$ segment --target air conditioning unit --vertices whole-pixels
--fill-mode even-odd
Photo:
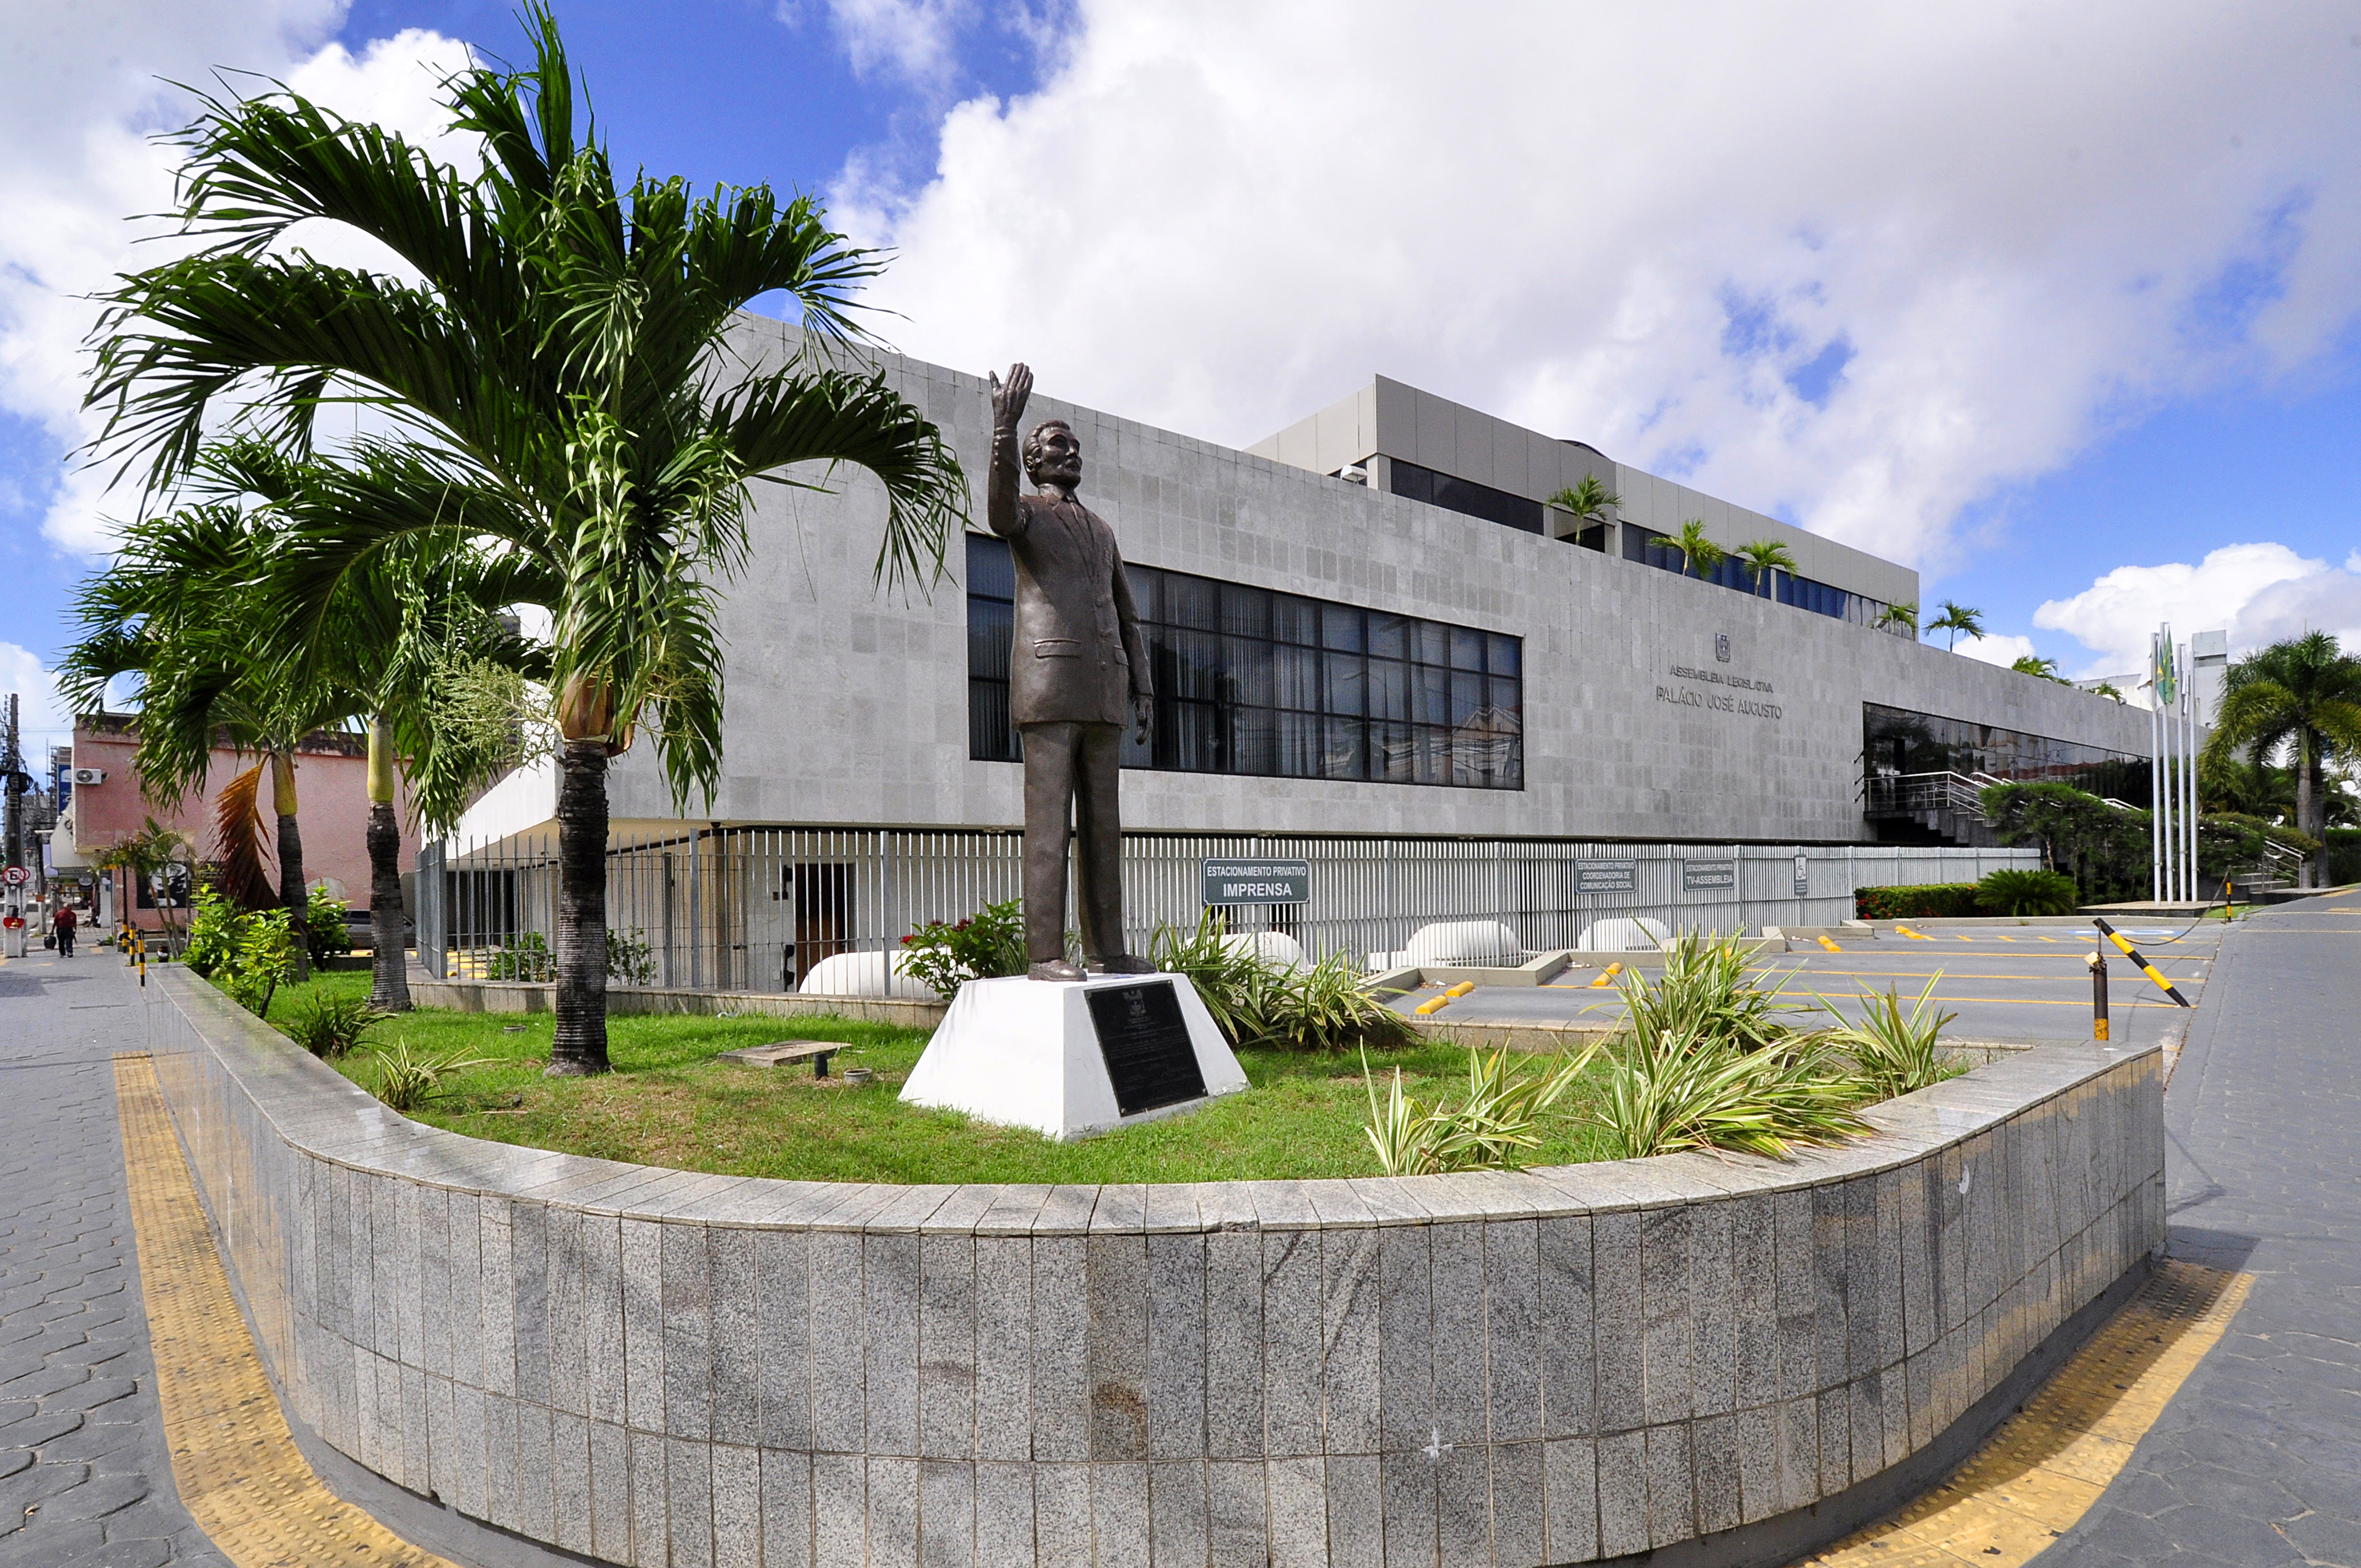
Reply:
[[[106,775],[102,769],[78,767],[71,770],[71,781],[76,786],[103,784]]]

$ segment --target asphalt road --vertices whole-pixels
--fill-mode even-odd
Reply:
[[[2084,955],[2099,948],[2109,958],[2111,1040],[2144,1044],[2186,1024],[2187,1014],[2088,926],[1959,931],[1930,927],[1923,941],[1886,935],[1872,940],[1838,938],[1839,952],[1799,938],[1793,952],[1762,954],[1752,972],[1777,982],[1784,999],[1807,1008],[1821,999],[1857,1015],[1863,994],[1895,991],[1907,1004],[1931,983],[1941,1009],[1958,1014],[1945,1033],[1957,1039],[2004,1042],[2090,1039],[2092,1033],[2092,987]],[[1617,1022],[1624,1010],[1616,989],[1593,987],[1598,970],[1568,970],[1555,983],[1536,987],[1482,987],[1433,1014],[1438,1022]],[[2189,929],[2186,922],[2118,927],[2193,1005],[2200,1000],[2227,926],[2213,920]],[[1441,991],[1431,986],[1397,1003],[1404,1009]]]

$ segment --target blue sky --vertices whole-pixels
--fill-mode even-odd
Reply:
[[[2305,623],[2361,634],[2361,362],[2353,324],[2361,303],[2361,47],[2336,6],[2287,5],[2250,27],[2222,13],[2103,5],[2042,18],[1858,8],[1774,29],[1741,5],[1684,27],[1645,6],[1541,7],[1477,37],[1398,0],[1163,7],[1082,0],[1010,10],[971,0],[680,0],[663,5],[574,0],[558,14],[618,160],[686,177],[819,190],[855,235],[902,248],[879,296],[901,347],[975,371],[1023,355],[1062,396],[1240,445],[1379,372],[1479,405],[1921,567],[1927,593],[1982,608],[1999,659],[2029,647],[2078,674],[2120,670],[2141,626],[2228,626],[2246,644]],[[479,0],[116,0],[94,12],[49,0],[55,100],[0,109],[1,199],[41,217],[0,240],[0,571],[14,589],[0,615],[0,684],[35,685],[67,637],[67,601],[122,503],[61,476],[77,429],[66,352],[82,326],[71,297],[104,280],[113,219],[159,199],[134,138],[181,112],[143,83],[222,63],[289,74],[419,131],[432,122],[419,59],[522,52],[511,8]],[[1585,80],[1585,115],[1562,112],[1557,61],[1578,55],[1627,62]],[[1783,62],[1808,61],[1821,92],[1783,93]]]

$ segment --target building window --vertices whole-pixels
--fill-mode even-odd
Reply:
[[[1123,764],[1163,771],[1522,789],[1521,638],[1134,565],[1127,567],[1156,685],[1154,730],[1145,746],[1126,733]],[[1007,543],[994,537],[969,533],[967,540],[971,757],[981,762],[1022,760],[1008,706],[1008,663],[1013,627],[1014,570]]]
[[[1543,532],[1543,508],[1537,501],[1394,458],[1390,464],[1392,493],[1536,534]]]
[[[1865,703],[1863,707],[1866,797],[1871,817],[1906,808],[1914,795],[1903,781],[1943,773],[2022,783],[2062,782],[2087,793],[2147,807],[2151,763],[2144,757],[1979,723]]]
[[[1767,585],[1736,555],[1725,555],[1709,574],[1689,568],[1673,536],[1628,522],[1623,525],[1624,558],[1759,597],[1774,598],[1778,602],[1858,624],[1879,626],[1889,607],[1883,601],[1781,570],[1771,575],[1776,582]],[[1916,637],[1912,631],[1896,626],[1903,635]]]

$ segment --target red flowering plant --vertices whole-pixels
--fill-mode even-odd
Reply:
[[[900,940],[904,952],[900,966],[903,972],[932,988],[948,1001],[966,980],[1021,975],[1027,968],[1020,900],[991,905],[956,924],[928,920]]]

